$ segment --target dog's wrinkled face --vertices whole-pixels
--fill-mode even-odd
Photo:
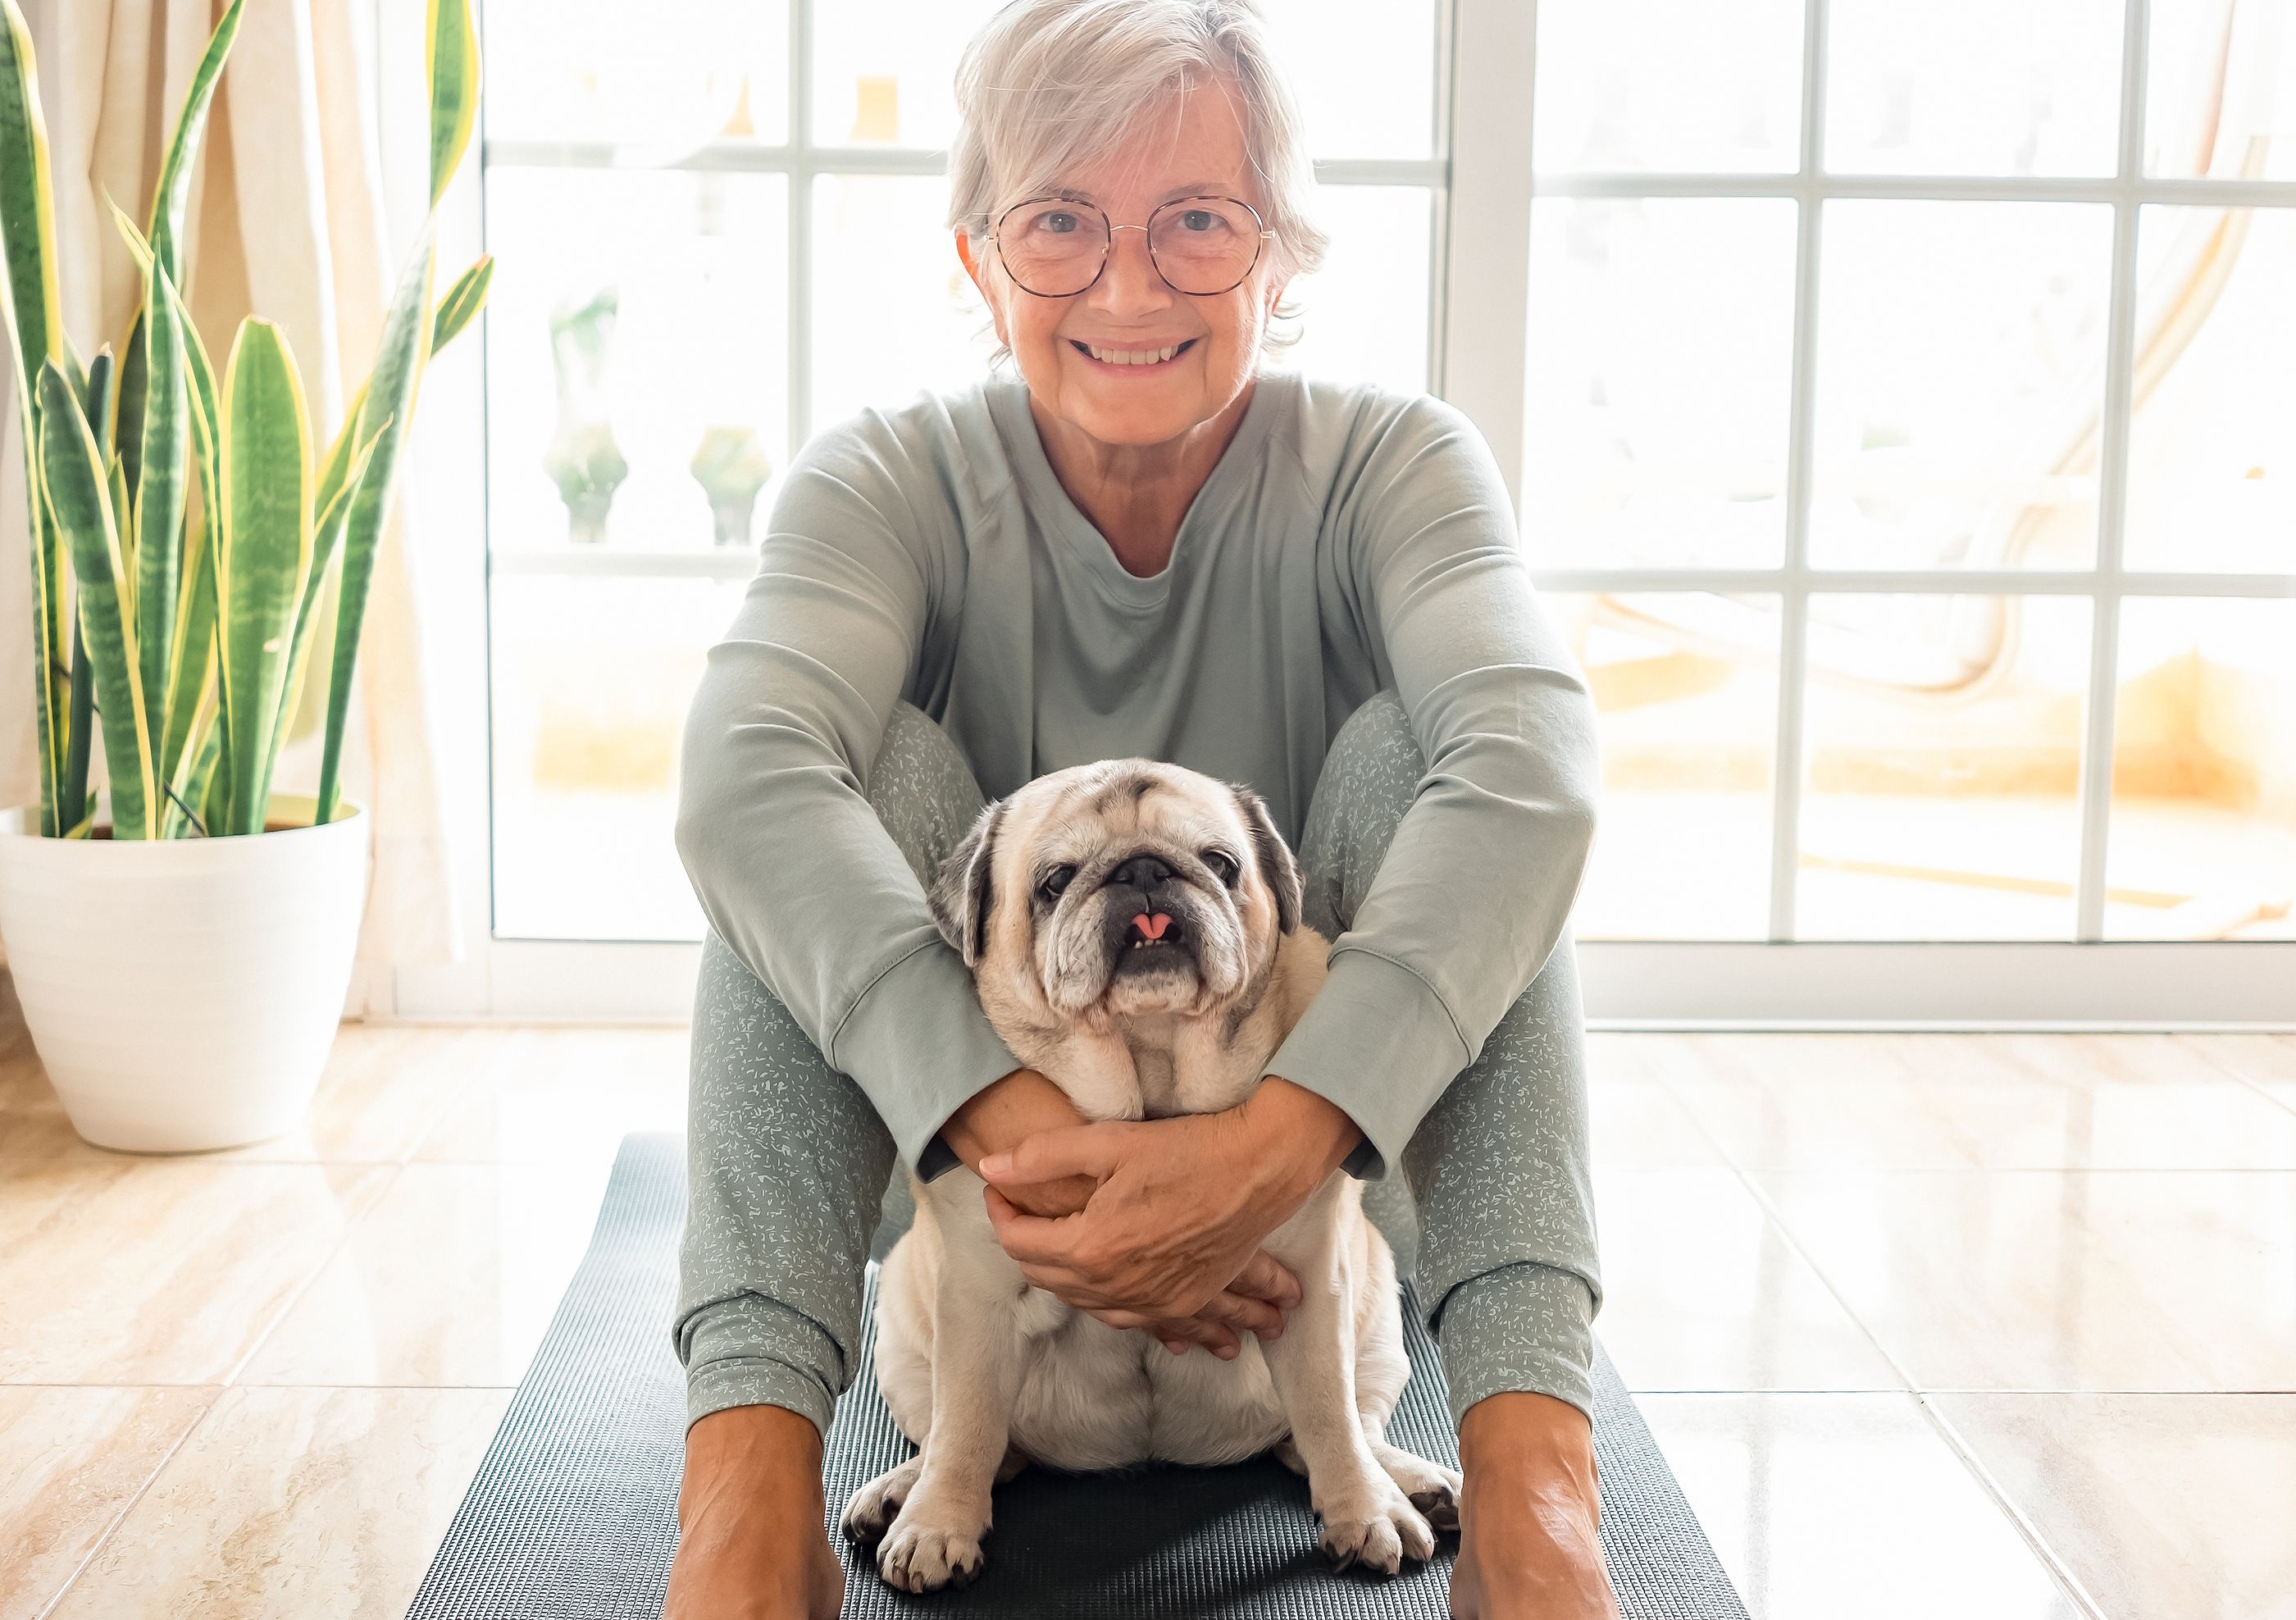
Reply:
[[[1131,758],[1047,774],[988,808],[946,864],[931,896],[941,929],[985,986],[1060,1023],[1162,1012],[1200,1016],[1234,1000],[1268,966],[1280,936],[1299,926],[1301,885],[1298,867],[1257,794],[1181,768]]]

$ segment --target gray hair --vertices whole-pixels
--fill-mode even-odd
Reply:
[[[1314,182],[1302,117],[1275,62],[1257,0],[1010,0],[969,41],[956,71],[955,92],[961,121],[948,160],[951,190],[947,225],[979,243],[988,235],[998,204],[1041,193],[1076,170],[1108,158],[1168,107],[1171,94],[1221,80],[1234,89],[1243,108],[1245,150],[1262,193],[1260,211],[1272,235],[1275,267],[1287,275],[1310,274],[1322,264],[1330,239],[1308,217]],[[1270,349],[1297,341],[1297,332],[1280,333],[1271,325],[1264,342]],[[1281,319],[1297,317],[1287,302],[1274,312]]]

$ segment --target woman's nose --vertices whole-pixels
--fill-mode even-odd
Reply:
[[[1142,228],[1117,227],[1111,231],[1108,264],[1091,293],[1096,306],[1114,313],[1157,308],[1168,305],[1176,296],[1155,267],[1147,248],[1147,232]]]

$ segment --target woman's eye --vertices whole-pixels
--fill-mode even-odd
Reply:
[[[1040,890],[1047,899],[1057,899],[1067,888],[1076,874],[1077,868],[1071,865],[1064,865],[1054,869],[1046,876],[1040,885]]]
[[[1240,875],[1240,865],[1224,851],[1214,850],[1204,852],[1203,859],[1224,885],[1233,887]]]
[[[1192,232],[1203,232],[1210,230],[1221,223],[1218,216],[1210,211],[1202,210],[1193,210],[1183,212],[1181,218],[1184,228]]]
[[[1038,217],[1037,229],[1051,234],[1071,234],[1077,227],[1077,218],[1072,213],[1052,212]]]

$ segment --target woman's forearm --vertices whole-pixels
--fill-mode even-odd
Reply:
[[[977,1170],[984,1156],[1007,1151],[1037,1132],[1085,1122],[1074,1104],[1054,1082],[1037,1071],[1020,1067],[984,1089],[958,1108],[940,1129],[940,1138],[965,1165]],[[1059,1180],[1010,1188],[1009,1200],[1030,1214],[1050,1217],[1066,1215],[1083,1208],[1096,1184],[1090,1177],[1074,1176]]]

